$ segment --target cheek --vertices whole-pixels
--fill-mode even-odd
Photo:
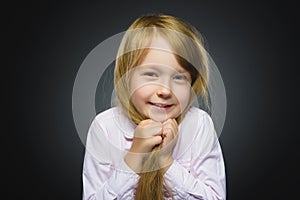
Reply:
[[[142,99],[148,98],[153,92],[153,87],[149,85],[144,85],[146,86],[142,86],[134,88],[131,91],[131,96],[132,98],[135,97]]]
[[[189,102],[190,98],[191,92],[190,93],[191,89],[190,86],[184,86],[180,87],[176,87],[173,91],[173,95],[174,94],[177,100],[180,104],[182,108],[182,109],[186,107]]]
[[[130,97],[132,102],[137,109],[139,107],[143,104],[148,101],[151,96],[151,92],[153,89],[152,87],[148,86],[144,86],[142,87],[136,88],[132,90],[131,91],[131,97]]]

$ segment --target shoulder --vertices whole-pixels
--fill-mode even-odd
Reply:
[[[209,114],[205,111],[197,107],[192,106],[187,113],[187,114],[192,115],[199,115],[200,116],[207,115]]]
[[[93,123],[95,123],[99,126],[100,126],[106,131],[111,131],[115,132],[115,131],[119,130],[126,136],[131,137],[136,125],[130,120],[120,107],[113,107],[100,113],[96,116]]]
[[[110,108],[102,112],[97,114],[92,121],[91,125],[91,129],[92,128],[100,129],[104,131],[107,128],[105,127],[114,126],[114,123],[115,113],[117,113],[117,108],[113,107],[114,108]]]
[[[186,114],[181,124],[181,128],[183,132],[189,132],[189,134],[194,133],[194,137],[199,134],[204,134],[204,132],[210,131],[215,128],[214,127],[213,121],[210,115],[205,111],[199,108],[195,107],[191,107],[187,113]]]
[[[127,118],[123,112],[122,112],[121,108],[117,107],[112,107],[96,115],[95,119],[93,120],[97,123],[106,125],[110,124],[118,119],[122,118],[122,120],[125,120]]]
[[[97,114],[95,118],[96,121],[103,120],[109,120],[113,118],[114,117],[113,113],[114,113],[119,109],[116,107],[112,107],[114,108],[110,108],[102,112]]]
[[[187,123],[185,122],[191,121],[195,122],[201,120],[199,121],[206,120],[211,120],[211,118],[209,114],[205,111],[199,108],[195,107],[191,107],[186,114],[183,120],[183,123]]]

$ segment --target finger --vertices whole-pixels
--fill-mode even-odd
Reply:
[[[145,139],[150,138],[154,136],[161,136],[163,131],[162,128],[156,127],[158,128],[150,128],[152,129],[147,128],[147,129],[145,128],[137,127],[135,133],[134,132],[134,137],[139,138],[143,138]]]
[[[174,128],[174,129],[178,129],[178,125],[176,120],[174,119],[173,118],[170,122]]]
[[[154,123],[154,121],[150,119],[148,119],[141,121],[139,124],[139,126],[144,127],[152,123],[153,121]]]
[[[160,122],[156,122],[150,119],[148,119],[140,122],[140,123],[136,128],[135,133],[135,137],[140,138],[148,138],[153,136],[154,135],[161,135],[162,133],[162,124]]]
[[[149,140],[149,141],[153,147],[154,146],[160,144],[162,141],[162,137],[160,136],[155,136],[150,139]]]
[[[171,129],[173,131],[175,132],[173,133],[177,134],[178,130],[178,127],[173,121],[170,121],[166,122],[163,126],[164,131],[166,129]]]
[[[171,122],[173,120],[170,118],[168,119],[167,120],[163,122],[163,124],[167,124]]]
[[[172,124],[175,135],[176,137],[178,134],[178,125],[176,120],[174,119],[172,119],[171,124]]]
[[[174,128],[177,127],[178,127],[177,121],[174,119],[169,119],[162,124],[164,125],[168,125],[168,124],[173,126]]]
[[[148,124],[143,127],[147,128],[145,127],[149,128],[153,128],[162,127],[162,123],[160,122],[150,120],[152,121]]]
[[[170,141],[176,137],[176,134],[173,129],[167,128],[167,130],[166,128],[164,132],[163,136],[164,134],[164,139],[167,139],[165,140]]]
[[[173,128],[168,127],[164,127],[163,130],[162,136],[163,135],[165,137],[170,134],[170,132],[174,131],[171,129]]]
[[[152,123],[151,123],[145,127],[145,131],[148,132],[148,135],[153,136],[161,136],[163,130],[162,123],[160,122],[152,121]]]
[[[158,136],[162,137],[163,135],[163,129],[161,128],[157,128],[157,130],[153,131],[155,133],[150,136]]]

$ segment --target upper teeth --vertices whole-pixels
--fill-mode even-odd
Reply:
[[[160,107],[164,107],[168,105],[163,104],[154,104],[154,105]]]

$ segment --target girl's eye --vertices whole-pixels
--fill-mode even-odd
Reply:
[[[152,72],[147,72],[142,75],[153,77],[158,77],[158,75],[156,73]]]
[[[183,75],[175,75],[174,78],[176,80],[186,80],[186,77]]]

